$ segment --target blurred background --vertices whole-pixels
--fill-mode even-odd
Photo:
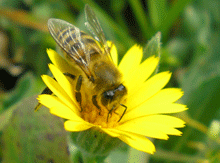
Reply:
[[[50,162],[69,162],[71,152],[76,150],[67,148],[68,137],[62,127],[62,121],[58,118],[48,116],[47,112],[42,112],[43,117],[36,117],[33,110],[37,102],[35,98],[45,87],[39,76],[48,72],[49,59],[46,53],[47,48],[56,49],[56,43],[50,35],[47,28],[47,19],[52,18],[59,18],[67,21],[85,31],[84,4],[88,4],[96,13],[107,39],[115,43],[121,58],[129,48],[136,43],[145,47],[147,43],[159,30],[162,34],[161,45],[161,58],[159,71],[171,71],[173,75],[168,87],[181,87],[186,94],[179,102],[187,105],[190,110],[176,115],[186,121],[186,127],[180,130],[184,133],[182,137],[170,136],[169,141],[154,140],[157,151],[154,155],[144,154],[126,146],[112,153],[106,161],[113,162],[158,162],[220,162],[220,9],[220,0],[119,0],[97,1],[87,0],[68,0],[64,1],[54,0],[0,0],[0,137],[1,141],[0,148],[0,161],[6,162],[45,162],[46,158]]]

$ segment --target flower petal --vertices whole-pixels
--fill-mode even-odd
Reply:
[[[142,64],[141,62],[141,64],[136,70],[131,73],[130,74],[130,79],[126,81],[125,80],[127,88],[129,88],[129,93],[133,94],[133,91],[139,89],[142,85],[146,79],[148,79],[152,73],[153,73],[157,66],[159,61],[159,58],[157,58],[154,56],[147,58]]]
[[[145,122],[155,122],[163,124],[169,126],[177,128],[180,128],[185,127],[185,122],[182,120],[176,117],[168,115],[153,115],[149,116],[141,118],[139,119]]]
[[[92,127],[94,127],[94,125],[92,125],[92,124],[85,121],[77,121],[67,120],[64,124],[64,128],[68,131],[73,132],[77,132],[86,130]]]
[[[172,135],[179,135],[183,134],[178,130],[173,127],[177,127],[181,128],[184,127],[185,122],[175,117],[164,115],[153,115],[151,116],[143,117],[134,119],[126,122],[121,125],[118,126],[117,129],[129,132],[146,136],[161,139],[168,139],[168,138],[167,134]]]
[[[128,50],[128,51],[122,59],[120,63],[118,69],[119,67],[119,69],[122,73],[125,81],[130,80],[130,73],[136,70],[138,67],[141,61],[143,55],[143,51],[142,47],[138,46],[139,45],[134,45],[133,47]]]
[[[185,122],[182,120],[176,117],[168,115],[148,115],[150,116],[146,116],[133,119],[127,121],[120,124],[117,128],[123,129],[122,128],[125,126],[130,126],[128,125],[132,126],[134,125],[144,127],[145,125],[149,125],[151,123],[156,123],[160,124],[159,123],[164,125],[172,127],[179,128],[185,127]]]
[[[60,69],[60,71],[64,73],[65,72],[67,72],[71,74],[76,74],[75,69],[74,70],[70,64],[69,66],[69,63],[60,55],[55,51],[51,49],[47,49],[47,53],[51,61],[54,65]]]
[[[167,140],[169,138],[166,133],[165,133],[157,128],[156,128],[153,126],[141,126],[144,124],[139,123],[135,123],[135,121],[133,122],[134,121],[130,122],[130,121],[127,123],[125,123],[115,128],[126,132],[130,132],[136,134],[137,134],[148,137],[160,139]]]
[[[153,143],[147,138],[141,135],[131,133],[123,131],[117,129],[109,128],[110,129],[105,129],[111,132],[114,132],[117,136],[118,134],[118,138],[120,139],[130,146],[138,150],[152,154],[155,152],[155,147]]]
[[[140,105],[154,95],[164,87],[168,82],[171,76],[171,73],[167,72],[162,72],[155,75],[145,82],[142,87],[133,94],[130,94],[128,97],[128,102],[127,106],[129,106],[128,110],[130,110]]]
[[[71,109],[65,105],[65,104],[61,102],[59,98],[52,95],[47,95],[45,94],[37,96],[40,103],[50,109],[50,113],[65,119],[68,119],[80,121],[82,120],[79,116],[78,111],[76,109],[72,108]]]
[[[113,137],[119,137],[121,135],[119,133],[113,132],[115,131],[108,128],[101,128],[101,130],[102,130],[108,134],[109,135]]]
[[[107,41],[108,46],[111,48],[110,51],[111,56],[112,60],[117,67],[118,65],[118,55],[116,47],[114,43],[110,41]]]
[[[133,118],[137,117],[144,116],[152,114],[165,113],[175,113],[187,110],[186,106],[184,105],[173,103],[174,102],[178,100],[183,94],[184,93],[180,90],[182,89],[172,88],[168,88],[161,90],[153,96],[140,105],[129,110],[128,110],[122,120],[123,121],[130,119],[130,117],[134,117]]]
[[[152,116],[148,116],[132,119],[126,122],[122,123],[118,126],[116,127],[117,129],[133,133],[143,135],[149,137],[161,139],[168,139],[167,133],[168,134],[175,135],[179,135],[182,133],[181,132],[173,128],[180,128],[184,127],[185,122],[178,118],[172,116],[164,115],[150,115]]]
[[[187,109],[186,105],[179,104],[175,103],[165,104],[156,104],[158,103],[152,104],[148,104],[147,102],[130,111],[125,113],[125,114],[120,122],[125,122],[125,121],[140,117],[146,116],[154,114],[173,113],[175,113],[187,110]]]
[[[69,108],[72,108],[74,105],[76,108],[75,104],[70,98],[67,94],[63,89],[54,79],[47,75],[42,75],[42,78],[44,82],[48,87],[57,97],[61,99],[62,102],[66,104]]]
[[[158,104],[166,104],[175,102],[183,96],[183,91],[181,89],[177,88],[166,88],[162,90],[161,90],[155,95],[147,101],[149,104],[153,104],[157,103]]]
[[[73,86],[69,81],[57,67],[52,64],[49,64],[49,66],[50,70],[57,81],[58,83],[63,89],[75,104],[77,103],[75,99],[75,95],[74,97],[75,91],[74,93],[75,88],[73,88]]]
[[[132,134],[134,135],[129,134],[131,135],[127,136],[122,136],[118,138],[120,139],[130,146],[138,150],[148,153],[152,154],[156,151],[155,148],[154,144],[147,138],[143,136],[137,135]]]

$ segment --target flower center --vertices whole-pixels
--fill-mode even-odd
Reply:
[[[100,110],[95,107],[91,106],[86,106],[81,113],[82,118],[86,121],[87,121],[95,125],[98,125],[104,128],[115,127],[118,123],[118,122],[123,114],[124,110],[124,108],[120,106],[118,108],[111,110],[107,110],[107,108],[103,107],[101,107],[101,110]]]

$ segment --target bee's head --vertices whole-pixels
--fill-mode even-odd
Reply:
[[[123,97],[127,94],[127,90],[125,86],[122,84],[120,84],[117,88],[109,90],[106,91],[102,93],[101,97],[101,101],[103,105],[107,107],[107,106],[111,106],[111,104],[114,105],[112,104],[117,103],[119,104]]]

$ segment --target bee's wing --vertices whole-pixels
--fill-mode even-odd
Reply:
[[[102,47],[104,47],[105,52],[108,54],[110,54],[109,51],[109,47],[108,47],[106,39],[104,33],[96,16],[94,12],[89,6],[87,3],[85,6],[85,14],[87,22],[85,24],[91,33],[94,35],[95,39],[99,41]]]
[[[66,57],[71,58],[81,67],[88,77],[92,76],[89,70],[88,67],[90,60],[90,56],[87,50],[89,49],[87,49],[82,41],[81,35],[83,34],[80,30],[80,29],[69,23],[63,20],[51,18],[51,19],[48,20],[48,28],[50,33],[54,39],[62,49],[66,52],[68,56]],[[81,54],[83,50],[84,56],[81,55]]]

